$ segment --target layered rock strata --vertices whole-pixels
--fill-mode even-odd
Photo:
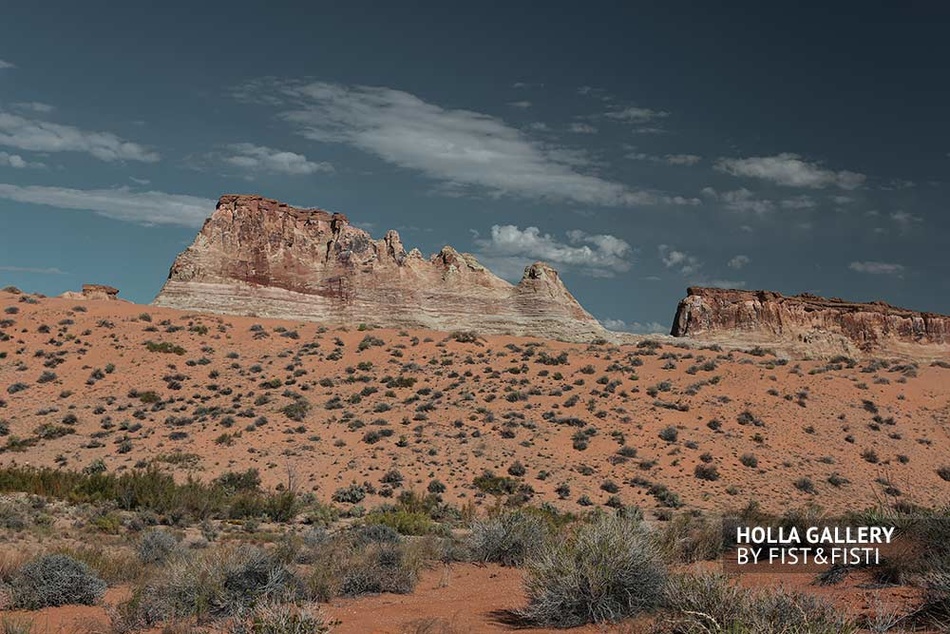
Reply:
[[[208,312],[315,321],[341,325],[373,324],[382,327],[423,328],[447,331],[470,330],[484,334],[515,334],[584,342],[606,334],[601,325],[570,294],[554,269],[540,262],[527,267],[519,284],[513,285],[491,273],[473,257],[447,246],[428,259],[415,249],[407,251],[396,231],[390,230],[379,241],[351,223],[345,215],[316,209],[301,209],[256,195],[222,195],[213,214],[207,219],[192,244],[175,261],[154,305]]]
[[[836,298],[829,299],[809,294],[786,296],[770,291],[752,291],[697,287],[689,287],[687,297],[679,302],[671,331],[672,336],[711,339],[727,337],[744,338],[753,343],[770,342],[789,344],[807,352],[810,345],[816,354],[853,353],[876,353],[913,354],[915,350],[939,357],[950,353],[950,316],[898,308],[883,302],[858,303]]]

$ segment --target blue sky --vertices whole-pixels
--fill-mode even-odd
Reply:
[[[610,327],[640,331],[668,329],[676,303],[690,283],[814,293],[950,313],[950,225],[947,197],[950,186],[950,9],[938,2],[891,3],[887,8],[840,2],[813,9],[733,2],[727,10],[705,2],[653,3],[590,2],[540,11],[538,3],[326,3],[164,2],[161,6],[95,1],[12,3],[0,21],[0,283],[53,295],[91,281],[116,285],[127,299],[149,303],[165,279],[168,268],[224,192],[258,193],[299,205],[342,211],[377,237],[396,227],[406,245],[432,254],[445,244],[472,252],[500,275],[516,281],[525,264],[542,259],[557,267],[577,299]]]

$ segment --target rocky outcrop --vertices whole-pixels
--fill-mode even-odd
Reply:
[[[61,297],[71,299],[98,300],[118,300],[119,289],[107,285],[97,284],[82,284],[82,292],[68,291],[62,294]]]
[[[520,283],[514,286],[491,273],[473,257],[447,246],[427,260],[416,248],[407,252],[397,232],[390,229],[380,241],[350,223],[346,215],[315,209],[301,209],[259,196],[224,195],[191,244],[175,261],[154,305],[210,312],[317,321],[342,325],[373,324],[384,327],[471,330],[486,334],[508,333],[580,341],[606,336],[603,327],[571,296],[554,269],[540,262],[527,267]]]
[[[950,316],[898,308],[882,302],[858,303],[835,298],[828,299],[809,294],[786,296],[770,291],[753,291],[690,287],[687,291],[687,297],[679,302],[671,332],[673,337],[689,337],[713,340],[730,337],[743,339],[751,343],[776,343],[819,356],[840,353],[894,354],[913,356],[944,356],[950,353]]]

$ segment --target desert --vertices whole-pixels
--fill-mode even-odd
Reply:
[[[950,3],[477,2],[51,2],[5,2],[0,14],[0,634],[950,634],[950,117]]]

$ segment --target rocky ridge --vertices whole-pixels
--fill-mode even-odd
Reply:
[[[347,216],[318,209],[301,209],[257,195],[222,195],[213,214],[206,221],[193,242],[173,263],[167,281],[153,303],[159,306],[207,312],[305,320],[351,326],[363,323],[384,327],[470,330],[484,334],[528,335],[570,341],[587,341],[607,334],[597,320],[585,311],[562,283],[556,270],[541,262],[527,266],[519,284],[513,285],[491,273],[470,254],[460,253],[449,246],[427,259],[416,249],[406,250],[397,231],[389,230],[382,239],[374,240],[367,232],[350,224]]]
[[[685,298],[679,302],[671,331],[672,336],[715,341],[740,339],[749,344],[762,343],[783,345],[788,350],[816,356],[839,354],[887,354],[916,357],[950,357],[950,316],[898,308],[883,302],[858,303],[836,298],[825,298],[810,294],[786,296],[776,292],[689,287]]]

